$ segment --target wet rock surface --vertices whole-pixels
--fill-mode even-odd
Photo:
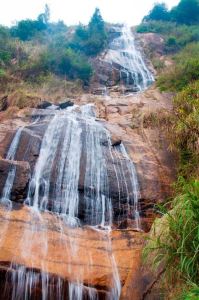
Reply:
[[[118,188],[114,168],[121,161],[126,159],[116,150],[123,142],[135,165],[138,177],[140,189],[139,206],[142,230],[149,231],[155,216],[154,205],[161,202],[171,194],[171,184],[175,176],[174,159],[168,151],[168,145],[163,133],[149,124],[142,127],[143,116],[150,111],[157,112],[162,109],[171,109],[169,101],[152,89],[144,95],[132,96],[125,98],[117,97],[107,100],[95,99],[99,117],[103,118],[103,123],[110,133],[112,149],[116,151],[115,162],[112,161],[106,140],[101,141],[107,161],[108,176],[114,211],[114,221],[119,229],[112,232],[110,239],[118,267],[122,286],[121,299],[127,300],[143,298],[143,292],[153,279],[150,274],[143,275],[141,271],[141,264],[140,257],[143,245],[143,234],[126,229],[134,227],[132,219],[124,219],[127,210],[126,203],[126,193],[118,195]],[[87,285],[97,288],[99,299],[105,299],[111,284],[111,270],[109,253],[106,235],[87,227],[73,229],[64,227],[64,235],[60,235],[60,225],[52,214],[44,213],[42,220],[32,212],[30,208],[25,206],[9,212],[0,211],[0,234],[4,237],[0,244],[0,283],[0,290],[3,296],[3,288],[7,282],[7,292],[12,294],[12,287],[10,283],[14,272],[10,267],[11,262],[17,265],[24,266],[28,269],[34,268],[36,273],[47,272],[51,281],[51,295],[54,295],[57,286],[56,281],[61,279],[65,295],[63,299],[68,299],[68,282],[73,281],[82,268],[85,300],[87,297]],[[0,179],[0,189],[4,184],[2,177],[4,180],[11,164],[17,164],[17,174],[12,193],[12,200],[20,202],[27,197],[27,185],[30,174],[33,170],[40,151],[41,143],[49,121],[54,113],[46,109],[45,114],[39,110],[34,110],[34,117],[31,113],[31,118],[38,121],[33,124],[28,123],[21,134],[20,146],[17,151],[15,159],[20,162],[0,161],[0,172],[4,172]],[[86,224],[85,208],[81,199],[83,198],[86,162],[86,155],[83,150],[80,168],[79,191],[80,200],[79,213],[82,224]],[[15,131],[12,125],[8,136],[0,135],[5,145],[0,144],[1,153],[5,155]],[[19,243],[20,238],[25,232],[31,240],[34,251],[28,252],[26,245]],[[43,245],[42,239],[48,236],[48,253],[43,255],[45,262],[42,267],[41,263],[41,256]],[[32,290],[33,299],[41,299],[41,281],[39,281],[36,288]],[[87,268],[88,248],[92,263]],[[56,174],[56,169],[53,170],[51,180],[52,187]],[[43,224],[48,225],[45,231],[41,231]],[[70,253],[75,253],[73,249],[77,249],[75,256],[71,258]],[[69,261],[72,266],[71,271],[67,268]],[[135,119],[136,126],[132,126],[132,119]],[[22,248],[26,250],[26,255],[23,254]],[[125,183],[120,178],[121,186]],[[40,232],[40,240],[38,240],[38,232]],[[8,293],[3,299],[8,299]],[[85,142],[85,135],[81,139]],[[49,194],[53,196],[53,189]],[[32,229],[37,226],[36,232]],[[127,168],[123,173],[128,173]]]
[[[39,215],[30,208],[26,207],[21,207],[21,209],[11,211],[6,213],[4,210],[0,209],[0,233],[4,240],[1,244],[0,259],[1,268],[0,269],[0,276],[5,283],[5,269],[11,271],[9,268],[9,262],[13,262],[13,269],[15,264],[26,266],[27,270],[29,269],[46,272],[51,276],[55,278],[61,278],[66,284],[79,278],[80,273],[84,285],[96,288],[99,292],[99,299],[104,299],[103,297],[107,294],[112,283],[112,272],[110,252],[110,244],[116,261],[122,286],[124,285],[133,264],[138,266],[139,262],[138,258],[140,254],[140,250],[143,244],[144,234],[134,232],[130,230],[128,231],[117,230],[110,233],[96,230],[88,227],[80,228],[68,228],[64,223],[60,223],[56,217],[50,214],[46,213]],[[30,249],[21,241],[21,236],[27,234],[31,240],[34,251],[29,252]],[[48,237],[48,245],[44,250],[43,245],[45,237]],[[42,229],[44,224],[48,224],[44,232]],[[12,225],[8,231],[8,221]],[[37,226],[37,232],[31,230]],[[90,264],[88,267],[88,257],[90,257]],[[62,235],[60,235],[60,228],[62,228]],[[40,232],[40,239],[38,239],[38,232]],[[1,292],[3,293],[1,285]]]
[[[16,202],[21,203],[23,202],[27,194],[28,186],[30,178],[30,167],[28,162],[11,161],[9,160],[4,159],[0,159],[0,197],[2,196],[2,192],[7,178],[8,177],[8,173],[11,168],[16,168],[16,173],[11,195],[11,200]]]

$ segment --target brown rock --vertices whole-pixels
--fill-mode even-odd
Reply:
[[[128,274],[131,270],[132,265],[137,263],[143,243],[144,234],[139,233],[128,230],[118,230],[110,232],[95,230],[89,227],[79,228],[68,228],[64,223],[59,221],[56,216],[46,213],[39,214],[35,212],[30,208],[24,207],[18,210],[8,211],[0,210],[0,269],[7,265],[8,268],[10,262],[30,268],[39,272],[45,272],[54,276],[62,279],[66,282],[71,282],[80,280],[86,286],[90,286],[94,287],[99,291],[108,291],[113,283],[114,264],[111,255],[114,255],[118,270],[120,279],[122,286],[125,284]]]

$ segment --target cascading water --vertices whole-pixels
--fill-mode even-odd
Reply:
[[[116,27],[117,31],[120,32],[120,36],[114,39],[111,43],[109,47],[110,48],[107,52],[104,59],[108,62],[112,64],[113,69],[116,68],[120,70],[120,77],[122,82],[126,85],[132,85],[136,91],[141,91],[147,88],[154,80],[152,73],[148,69],[144,61],[140,52],[136,49],[134,37],[129,27],[125,25],[121,27]]]
[[[123,145],[112,147],[110,135],[101,122],[95,120],[95,105],[90,104],[80,107],[75,106],[67,110],[59,111],[54,111],[41,143],[40,153],[33,172],[26,201],[30,208],[31,214],[29,218],[29,228],[25,229],[20,241],[22,257],[30,257],[34,262],[36,254],[33,250],[33,241],[40,231],[38,243],[42,245],[41,257],[47,257],[49,245],[48,225],[43,217],[44,211],[51,211],[57,218],[57,226],[61,234],[59,243],[63,244],[61,237],[66,233],[65,225],[69,228],[78,228],[81,235],[84,223],[89,225],[96,233],[106,246],[110,267],[112,271],[112,282],[106,298],[110,300],[115,300],[119,299],[121,291],[120,279],[116,261],[112,251],[111,232],[112,225],[117,221],[114,216],[113,200],[110,188],[110,175],[116,182],[119,205],[119,210],[123,204],[123,218],[130,218],[135,220],[135,229],[140,229],[138,204],[139,192],[135,168]],[[41,272],[39,273],[32,269],[16,265],[14,256],[13,262],[10,268],[14,270],[12,274],[12,300],[31,299],[32,292],[39,283],[42,287],[42,300],[54,299],[52,295],[56,294],[56,299],[60,300],[65,299],[63,295],[68,289],[68,300],[80,300],[85,299],[98,300],[98,291],[91,285],[85,286],[83,281],[85,269],[80,269],[76,278],[65,286],[64,280],[58,277],[52,282],[52,278],[48,274],[48,265],[41,259]],[[68,254],[70,262],[67,272],[73,272],[72,267],[75,257],[80,249],[79,243],[68,232],[69,240],[63,247]],[[13,160],[22,130],[20,127],[15,136],[8,152],[7,157]],[[80,169],[84,172],[83,187],[83,197],[80,192]],[[92,260],[88,250],[87,270],[92,271]],[[108,160],[114,166],[111,175],[108,166]],[[80,217],[80,206],[83,211],[83,217]],[[124,174],[126,169],[129,174]],[[42,231],[38,228],[43,227]]]
[[[10,168],[4,187],[0,201],[0,203],[9,204],[11,204],[10,200],[10,196],[11,192],[15,177],[16,171],[16,166],[14,165],[13,164]],[[24,127],[20,127],[16,132],[13,139],[11,144],[8,150],[6,157],[7,160],[14,160],[17,149],[20,139],[23,128]]]

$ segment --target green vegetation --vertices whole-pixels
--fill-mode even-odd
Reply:
[[[189,291],[182,294],[180,299],[183,300],[198,300],[199,298],[199,287],[195,286],[194,287],[189,290]]]
[[[188,179],[197,175],[199,164],[199,150],[198,146],[199,136],[199,80],[190,84],[179,93],[176,96],[174,100],[174,108],[175,118],[173,124],[173,140],[176,147],[179,153],[180,159],[180,166],[179,173],[183,176]]]
[[[156,4],[136,30],[141,33],[151,32],[160,34],[164,39],[164,55],[173,55],[168,59],[172,60],[169,67],[162,66],[162,61],[152,54],[153,62],[159,72],[157,84],[161,91],[168,91],[174,93],[173,102],[174,105],[173,110],[169,115],[155,116],[150,116],[144,121],[153,124],[159,124],[167,133],[170,139],[171,149],[175,149],[178,154],[179,159],[178,172],[179,179],[176,185],[176,195],[173,200],[166,204],[161,210],[163,217],[155,221],[151,238],[147,244],[144,251],[144,255],[147,260],[153,259],[152,265],[155,267],[160,266],[164,266],[166,277],[163,278],[162,288],[164,289],[165,299],[192,300],[199,299],[199,0],[181,0],[178,5],[169,11],[163,3]],[[182,291],[177,290],[179,285]],[[163,125],[161,118],[164,120]],[[168,287],[171,287],[170,292]]]
[[[180,91],[184,88],[190,83],[195,82],[193,81],[199,80],[199,43],[195,43],[187,45],[181,52],[180,52],[174,56],[174,63],[171,67],[166,70],[164,69],[162,73],[160,75],[158,79],[157,84],[163,92],[164,91],[168,90],[173,91]]]
[[[165,3],[156,3],[153,8],[149,13],[147,16],[145,16],[143,20],[146,21],[153,20],[158,21],[162,20],[160,21],[168,21],[170,19],[170,15],[167,8]]]
[[[8,28],[0,26],[0,41],[1,45],[0,54],[0,78],[3,90],[6,88],[7,81],[5,79],[7,73],[11,78],[16,77],[29,83],[39,83],[41,78],[47,78],[49,74],[53,74],[65,80],[73,80],[80,79],[84,85],[88,85],[92,72],[90,61],[90,56],[95,56],[103,50],[107,42],[107,37],[105,25],[100,13],[99,9],[96,9],[87,27],[80,25],[75,28],[69,28],[61,21],[54,23],[50,23],[50,10],[46,4],[44,12],[39,15],[36,20],[27,19],[19,21],[15,26]]]
[[[161,34],[164,37],[165,45],[164,49],[166,54],[171,53],[177,52],[185,47],[187,44],[199,41],[199,0],[181,0],[178,5],[169,11],[164,3],[156,3],[153,8],[148,15],[144,17],[142,22],[137,28],[137,32],[141,33],[150,32]]]
[[[34,20],[28,19],[19,21],[16,26],[13,26],[10,31],[10,32],[13,37],[17,37],[22,40],[25,41],[30,40],[37,35],[42,33],[46,30],[48,26],[48,22],[50,17],[50,11],[48,5],[46,5],[45,8],[45,12],[40,14],[37,19],[38,20]]]
[[[187,24],[189,25],[194,24],[198,24],[199,22],[199,1],[197,0],[181,0],[177,6],[173,8],[170,12],[170,16],[171,20],[175,21],[180,24]]]
[[[88,27],[86,27],[80,24],[77,28],[75,32],[74,36],[70,44],[72,48],[76,50],[80,50],[86,55],[90,56],[94,56],[101,52],[105,47],[107,43],[107,35],[105,27],[105,24],[101,16],[99,9],[96,9],[88,25]]]
[[[173,280],[174,276],[177,279],[183,278],[187,282],[191,282],[195,284],[199,284],[199,207],[199,181],[197,180],[193,181],[188,184],[181,178],[178,183],[178,188],[181,187],[182,195],[176,197],[172,204],[172,210],[167,212],[163,208],[162,210],[165,228],[161,228],[158,238],[150,241],[145,249],[144,255],[148,256],[148,253],[154,252],[153,261],[157,267],[161,264],[165,266],[168,277]]]
[[[199,40],[199,26],[195,25],[190,26],[188,25],[180,25],[176,23],[171,22],[157,21],[148,21],[150,22],[145,22],[141,24],[137,27],[137,32],[142,33],[150,32],[155,33],[161,34],[164,37],[165,45],[164,49],[166,54],[176,52],[182,49],[188,44],[194,42],[198,42]]]
[[[177,6],[173,8],[169,11],[168,10],[165,3],[156,3],[153,8],[149,13],[148,15],[144,17],[143,21],[170,21],[175,22],[179,24],[185,24],[189,25],[198,24],[199,22],[199,1],[197,0],[181,0]]]
[[[152,260],[155,267],[161,266],[165,268],[167,281],[171,285],[179,281],[187,285],[187,289],[195,285],[195,287],[192,291],[184,293],[184,299],[194,299],[199,290],[199,210],[199,180],[192,181],[188,184],[181,178],[178,183],[178,189],[180,186],[181,194],[175,198],[172,203],[172,210],[166,211],[164,207],[162,207],[162,211],[163,215],[162,219],[156,221],[153,228],[154,230],[155,237],[152,236],[144,250],[144,258]]]

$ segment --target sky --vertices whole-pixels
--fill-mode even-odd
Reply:
[[[87,24],[96,7],[100,8],[101,13],[105,21],[114,23],[121,22],[127,23],[130,25],[136,25],[140,23],[142,19],[149,11],[153,7],[153,3],[158,1],[156,0],[0,0],[1,5],[0,14],[0,24],[9,26],[20,20],[29,18],[34,19],[42,12],[46,3],[49,5],[51,13],[51,21],[63,20],[66,25],[74,25],[80,23]],[[169,8],[179,3],[179,0],[165,0],[165,2]]]

